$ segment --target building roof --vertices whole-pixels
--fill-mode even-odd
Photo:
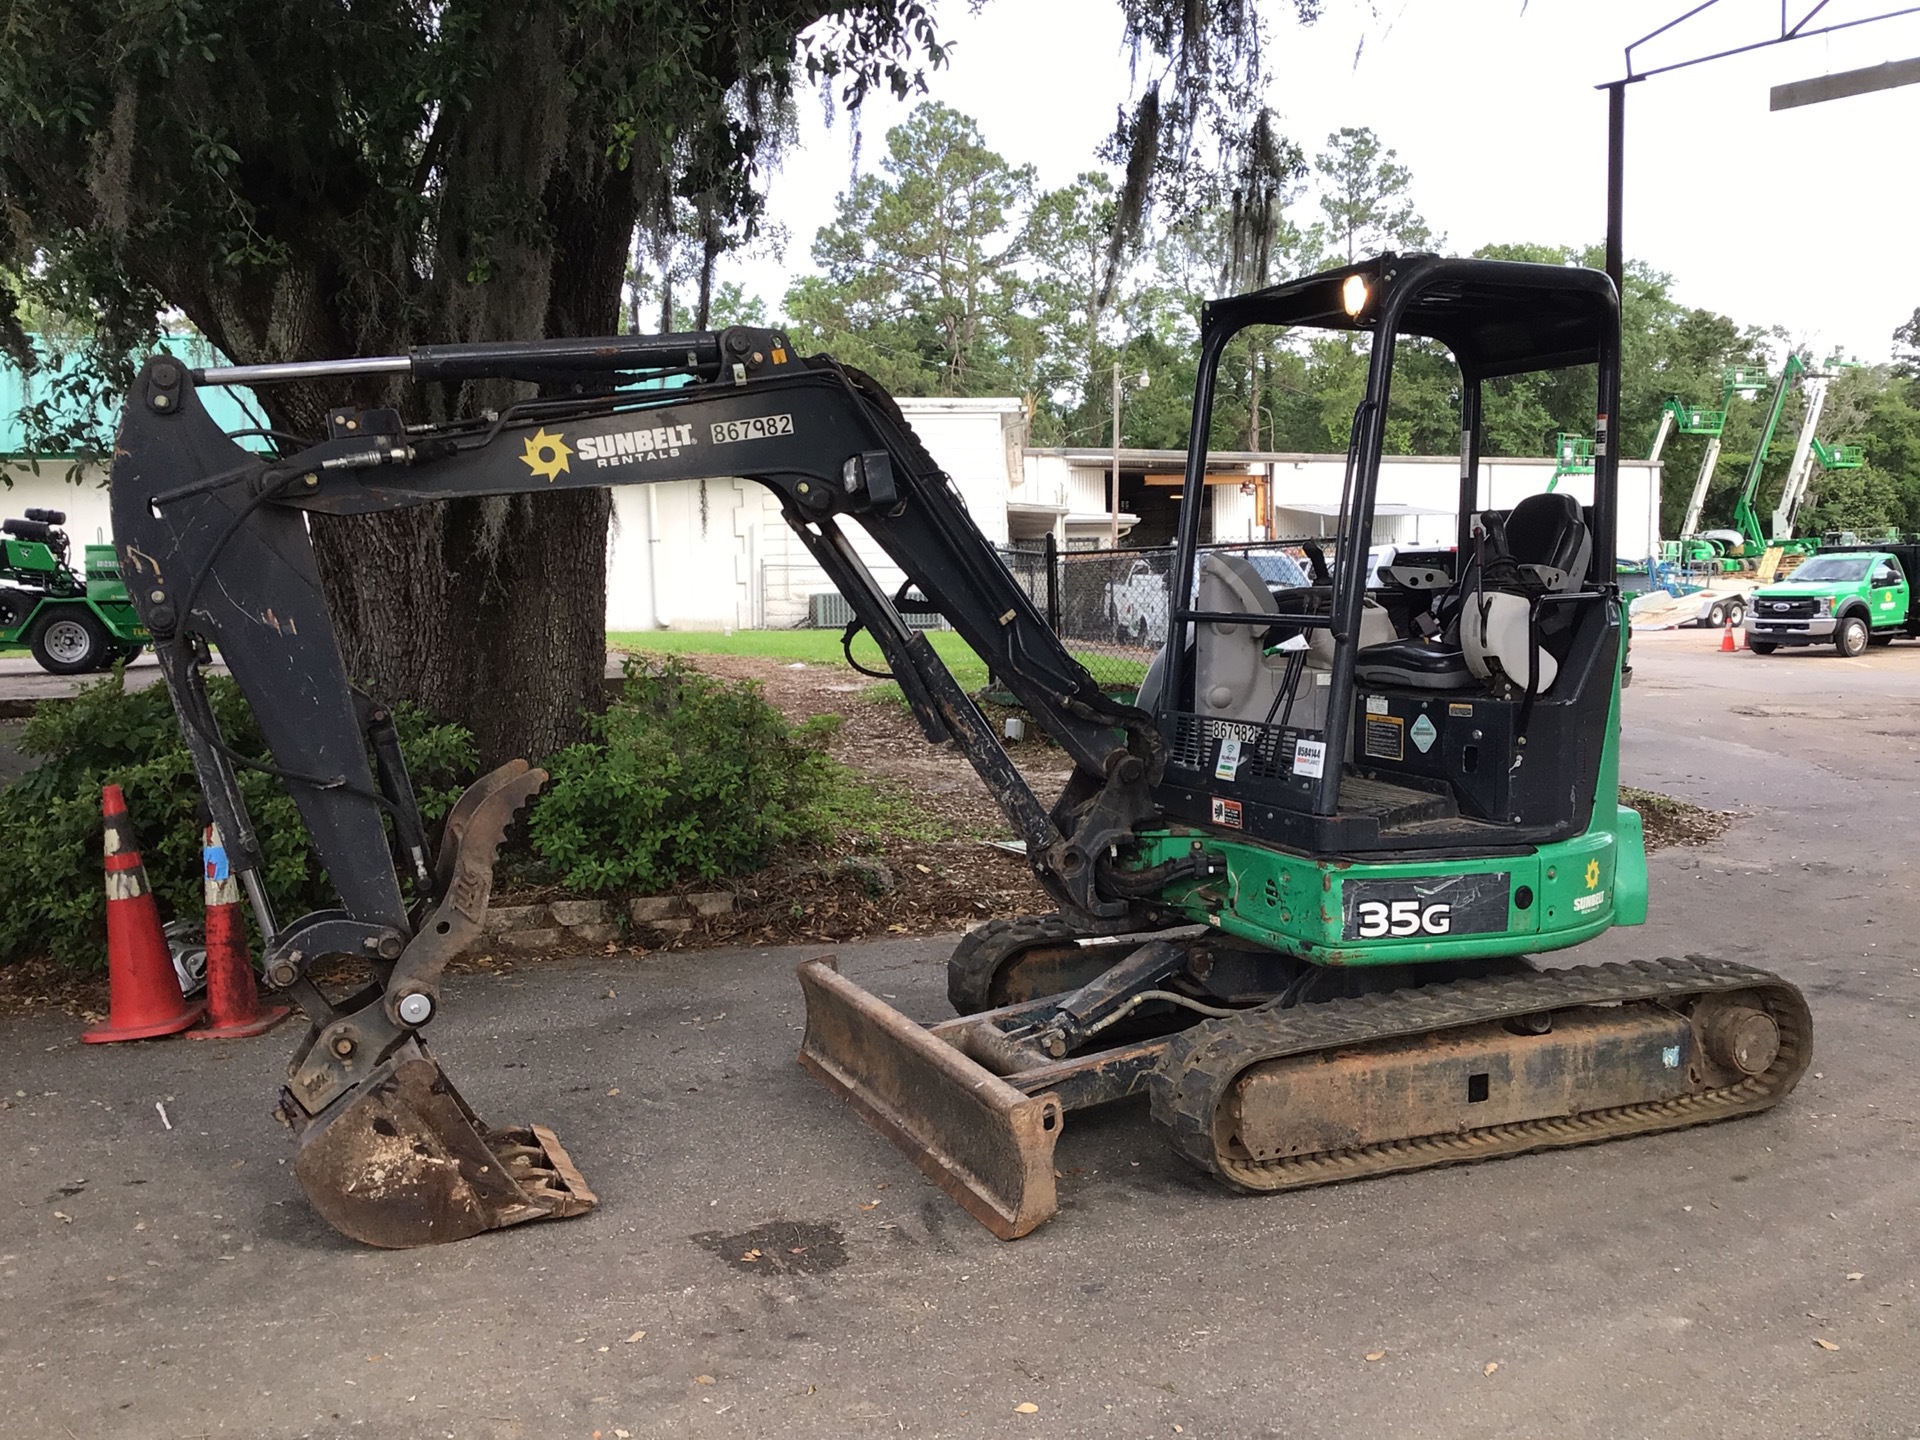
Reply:
[[[9,361],[0,361],[0,460],[71,459],[71,454],[37,452],[29,448],[22,412],[25,407],[48,400],[58,401],[65,382],[80,374],[80,355],[58,352],[38,336],[33,339],[42,361],[31,377]],[[202,404],[217,424],[230,431],[266,426],[267,422],[251,390],[231,387],[206,387],[199,392]],[[201,336],[190,334],[164,337],[159,348],[197,367],[228,362]],[[117,404],[99,406],[92,415],[93,426],[100,434],[111,434],[117,421]],[[240,442],[253,449],[265,448],[265,441],[257,436]]]

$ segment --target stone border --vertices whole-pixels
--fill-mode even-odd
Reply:
[[[560,900],[532,905],[489,908],[484,935],[501,949],[525,953],[541,953],[572,946],[600,947],[629,935],[636,939],[671,937],[692,931],[696,920],[728,914],[734,909],[736,896],[728,891],[638,897],[627,902],[624,926],[617,903],[594,900]]]

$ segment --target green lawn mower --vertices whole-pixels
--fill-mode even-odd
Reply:
[[[26,645],[43,670],[62,675],[104,671],[120,660],[134,658],[148,639],[121,580],[117,555],[111,544],[86,545],[84,578],[71,567],[69,538],[60,527],[67,521],[63,511],[30,507],[23,517],[0,521],[0,645]]]

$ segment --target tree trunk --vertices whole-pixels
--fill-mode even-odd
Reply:
[[[517,757],[538,762],[584,735],[583,716],[603,699],[609,492],[594,490],[460,500],[372,517],[315,517],[311,534],[350,676],[385,701],[410,701],[472,730],[483,769]],[[492,10],[487,43],[499,96],[495,108],[468,121],[446,156],[447,193],[439,233],[437,329],[464,342],[614,334],[641,182],[588,143],[590,127],[568,111],[560,73],[563,24],[550,2],[515,11]],[[466,284],[469,214],[515,194],[547,223],[490,243],[485,255],[490,279]],[[467,409],[503,405],[527,393],[524,386],[489,381],[459,396],[414,392],[406,412],[463,401]]]
[[[314,544],[350,676],[383,699],[411,701],[438,715],[458,718],[473,731],[483,769],[519,755],[537,761],[581,737],[583,714],[599,705],[605,657],[605,551],[610,500],[604,490],[448,502],[375,517],[313,517]]]

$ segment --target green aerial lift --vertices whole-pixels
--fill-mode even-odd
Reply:
[[[1683,434],[1709,437],[1680,533],[1679,549],[1691,559],[1690,543],[1695,539],[1707,490],[1719,457],[1724,427],[1734,396],[1753,396],[1766,386],[1767,374],[1763,367],[1733,365],[1724,368],[1720,408],[1713,410],[1686,405],[1678,396],[1668,399],[1649,459],[1657,462],[1670,433],[1676,428]]]
[[[1733,524],[1744,540],[1745,557],[1756,559],[1771,545],[1803,553],[1818,547],[1815,539],[1793,539],[1794,516],[1805,497],[1812,459],[1819,458],[1824,466],[1830,454],[1837,463],[1826,468],[1858,468],[1865,460],[1858,446],[1829,447],[1821,443],[1817,451],[1815,433],[1822,414],[1829,385],[1843,365],[1836,354],[1818,367],[1794,354],[1788,356],[1743,488],[1734,505]],[[1806,392],[1805,413],[1781,495],[1772,517],[1771,538],[1763,533],[1753,503],[1789,389],[1797,377]]]
[[[1555,490],[1561,478],[1569,476],[1591,476],[1594,472],[1594,439],[1588,436],[1562,432],[1556,435],[1555,450],[1555,468],[1546,489],[1549,493]]]
[[[1826,469],[1855,469],[1864,466],[1864,453],[1860,446],[1829,446],[1819,441],[1815,433],[1824,406],[1828,383],[1851,362],[1841,362],[1837,350],[1817,373],[1809,369],[1804,383],[1807,389],[1807,408],[1788,475],[1773,517],[1773,534],[1776,543],[1792,538],[1796,515],[1807,494],[1812,464],[1816,460]],[[1802,548],[1812,548],[1813,542],[1808,540]]]
[[[1865,462],[1863,447],[1855,445],[1827,445],[1814,436],[1811,442],[1813,456],[1824,469],[1831,470],[1861,468]]]

